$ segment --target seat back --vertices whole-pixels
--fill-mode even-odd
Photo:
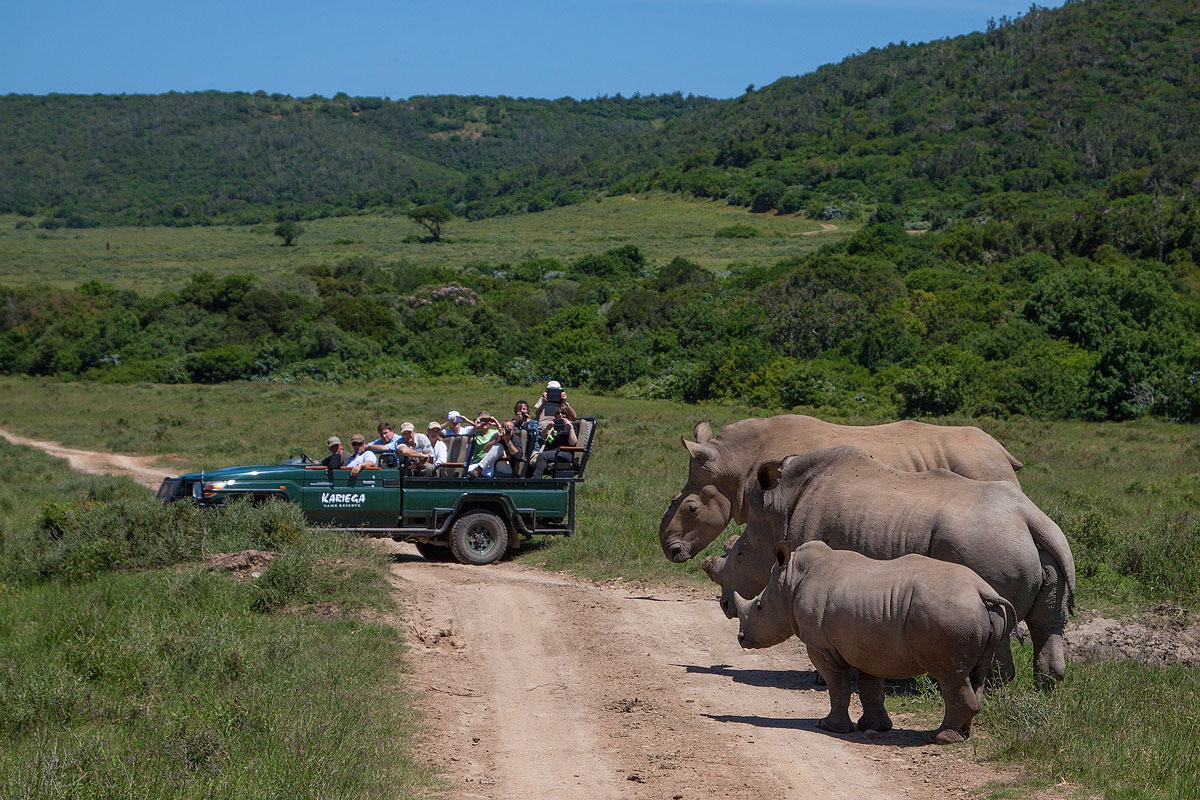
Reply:
[[[573,467],[577,475],[581,473],[590,453],[592,437],[595,426],[595,418],[579,417],[574,422],[577,440],[575,446],[582,449],[573,454]]]
[[[448,435],[443,437],[447,450],[447,459],[438,469],[439,475],[445,477],[462,477],[465,473],[465,468],[470,462],[475,437],[471,435]]]

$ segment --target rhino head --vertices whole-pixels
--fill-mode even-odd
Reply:
[[[739,623],[738,641],[743,648],[762,648],[779,644],[793,635],[795,629],[792,623],[791,592],[789,584],[788,570],[792,555],[790,547],[787,542],[778,542],[772,550],[772,564],[765,587],[752,599],[747,600],[738,592],[733,593],[732,601]]]
[[[761,463],[755,472],[748,493],[749,517],[745,531],[735,540],[731,538],[722,557],[706,559],[704,570],[712,580],[721,585],[720,606],[728,618],[735,618],[738,614],[734,599],[735,593],[745,597],[754,597],[765,587],[775,560],[774,546],[787,538],[788,506],[786,498],[781,498],[779,489],[783,471],[783,461],[774,460]]]
[[[718,537],[733,516],[733,498],[737,492],[731,491],[724,467],[725,458],[721,449],[713,442],[710,423],[702,422],[695,426],[696,442],[680,439],[690,455],[688,482],[666,510],[660,524],[659,537],[660,545],[667,558],[676,563],[686,562]]]

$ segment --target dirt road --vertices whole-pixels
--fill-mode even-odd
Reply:
[[[711,594],[618,582],[594,583],[508,563],[483,568],[428,562],[398,544],[392,579],[405,600],[413,688],[427,723],[425,758],[445,775],[453,798],[852,798],[960,798],[996,774],[967,762],[951,749],[930,746],[901,718],[889,734],[836,736],[817,730],[815,721],[829,711],[825,691],[813,685],[811,666],[796,641],[762,651],[742,651],[736,641],[736,622],[723,618]]]
[[[169,468],[161,468],[153,466],[158,459],[154,457],[139,457],[80,450],[67,447],[55,442],[34,440],[0,428],[0,436],[14,445],[37,448],[51,455],[67,460],[73,470],[87,474],[123,475],[150,489],[157,489],[163,478],[173,471]]]

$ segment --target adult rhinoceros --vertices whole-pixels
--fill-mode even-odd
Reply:
[[[842,446],[761,463],[748,490],[749,524],[722,556],[705,559],[704,571],[722,587],[721,607],[729,617],[737,616],[734,593],[748,598],[758,594],[769,581],[776,543],[787,542],[793,549],[806,542],[820,540],[837,550],[851,550],[875,559],[891,559],[914,553],[971,568],[1011,605],[1028,626],[1033,644],[1035,674],[1040,678],[1062,679],[1065,671],[1063,632],[1074,601],[1075,571],[1070,547],[1060,528],[1011,483],[976,481],[941,469],[920,473],[906,472],[887,466],[858,448]],[[1011,655],[1005,646],[999,651],[1003,671],[1011,677]]]
[[[746,521],[744,487],[753,469],[759,462],[828,447],[849,445],[861,448],[884,463],[901,470],[917,472],[941,468],[981,481],[1007,481],[1019,487],[1015,472],[1023,466],[1001,444],[979,428],[963,426],[938,426],[909,420],[872,426],[840,425],[801,415],[783,415],[774,417],[749,419],[726,425],[714,439],[709,422],[698,423],[694,428],[695,442],[682,440],[690,455],[688,482],[663,515],[659,532],[660,545],[669,559],[679,564],[690,559],[720,535],[731,519],[743,525]]]

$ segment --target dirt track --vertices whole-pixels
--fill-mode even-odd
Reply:
[[[0,436],[15,445],[35,448],[57,457],[67,460],[73,470],[87,474],[102,474],[123,475],[150,489],[157,489],[163,478],[173,471],[169,468],[158,468],[153,466],[158,459],[154,457],[138,457],[73,449],[54,442],[34,440],[0,428]]]
[[[865,798],[963,797],[996,774],[962,759],[953,749],[930,746],[900,717],[892,733],[841,737],[817,730],[815,721],[828,711],[826,693],[813,685],[811,666],[796,641],[762,651],[742,651],[736,642],[736,622],[723,618],[711,594],[615,582],[598,584],[507,563],[481,568],[428,562],[398,544],[392,579],[405,600],[413,689],[427,721],[425,759],[444,774],[454,798]]]

